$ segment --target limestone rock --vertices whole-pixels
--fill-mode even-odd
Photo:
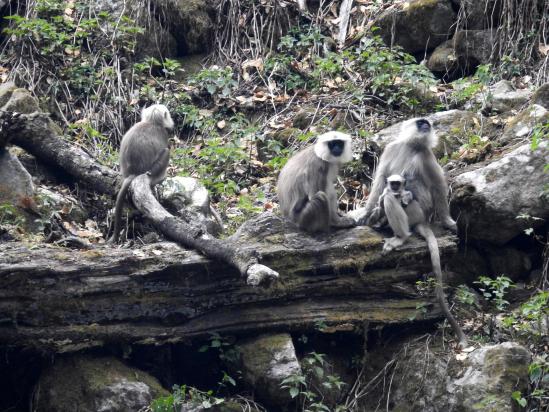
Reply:
[[[427,64],[427,68],[434,73],[439,75],[448,80],[453,80],[460,77],[467,72],[467,60],[457,54],[452,40],[449,40],[436,47],[428,59]]]
[[[496,42],[496,32],[489,30],[463,30],[457,32],[453,38],[454,46],[457,55],[462,56],[467,59],[468,63],[474,66],[481,64],[486,64],[490,62],[490,58],[494,49]]]
[[[451,0],[459,8],[460,26],[468,30],[479,30],[486,29],[498,26],[501,14],[502,0]]]
[[[180,55],[188,55],[208,52],[211,48],[212,44],[213,28],[215,24],[214,14],[214,10],[211,2],[207,0],[167,0],[166,7],[170,17],[170,31],[174,36],[178,45],[178,50]]]
[[[480,410],[499,412],[516,410],[511,394],[517,390],[525,393],[528,387],[528,366],[531,361],[531,354],[525,347],[513,342],[506,342],[501,344],[482,347],[476,350],[469,355],[464,363],[466,368],[463,376],[450,382],[448,386],[448,393],[455,398],[463,411],[475,411]],[[483,406],[482,402],[488,399],[487,404]]]
[[[549,83],[545,83],[536,90],[532,97],[531,103],[534,104],[540,105],[549,110]]]
[[[0,84],[0,107],[4,106],[8,101],[12,95],[13,91],[17,89],[17,86],[12,82],[8,82]]]
[[[101,357],[89,357],[78,356],[69,358],[57,358],[54,364],[43,373],[39,380],[33,402],[33,410],[37,412],[72,412],[76,410],[83,412],[134,412],[148,406],[152,400],[159,396],[166,396],[166,392],[160,385],[157,380],[146,373],[127,366],[115,358]]]
[[[380,28],[379,33],[386,43],[391,45],[396,44],[401,46],[407,52],[412,54],[430,50],[447,40],[456,17],[456,14],[452,8],[449,0],[413,0],[408,3],[408,6],[400,10],[396,9],[390,9],[381,15],[373,25]]]
[[[438,112],[425,117],[431,122],[437,134],[439,141],[438,145],[434,149],[435,156],[438,158],[448,155],[459,149],[462,144],[467,143],[469,136],[473,134],[485,134],[488,130],[482,130],[483,123],[487,123],[480,117],[481,116],[469,111],[457,110],[448,110],[450,111]],[[385,146],[396,138],[399,134],[402,123],[401,121],[379,132],[372,137],[372,140],[379,148],[380,153]]]
[[[459,216],[458,225],[469,239],[485,240],[498,245],[503,245],[528,228],[539,226],[543,221],[517,217],[526,215],[547,220],[549,216],[549,208],[548,199],[542,195],[545,185],[549,184],[549,175],[543,171],[549,160],[548,142],[541,142],[536,150],[532,151],[530,144],[525,144],[505,155],[500,159],[480,168],[458,175],[454,180],[452,186],[451,210],[453,216]]]
[[[253,387],[259,399],[270,405],[283,406],[291,401],[289,390],[281,387],[281,382],[292,375],[301,373],[301,368],[296,355],[294,346],[290,335],[285,333],[276,335],[262,335],[237,344],[241,355],[243,377],[246,383]]]
[[[25,89],[18,88],[13,90],[10,97],[8,102],[0,109],[6,111],[11,111],[25,114],[29,114],[40,110],[39,107],[38,100],[33,96]]]
[[[169,211],[192,221],[199,221],[206,227],[209,233],[216,235],[224,231],[219,216],[214,215],[215,211],[211,208],[209,192],[197,179],[190,177],[177,176],[166,178],[159,187],[162,202]]]
[[[549,110],[544,107],[537,104],[533,104],[520,112],[512,119],[509,122],[506,126],[502,135],[497,141],[502,145],[507,145],[519,141],[524,141],[530,137],[535,128],[540,126],[549,121]]]
[[[483,112],[488,113],[492,112],[501,113],[509,111],[514,109],[518,109],[527,104],[530,99],[532,92],[526,89],[516,90],[512,83],[506,80],[502,80],[489,88],[487,97],[483,107]]]
[[[25,168],[21,164],[18,159],[7,150],[0,150],[0,205],[4,204],[15,205],[23,205],[27,203],[29,199],[34,195],[34,187],[32,182],[32,178]]]
[[[73,221],[82,224],[85,222],[88,216],[87,212],[80,206],[77,200],[44,187],[40,186],[36,188],[36,195],[40,211],[44,216],[48,216],[53,211],[61,211],[62,214],[66,216],[68,221]]]
[[[393,406],[390,410],[397,411],[422,412],[452,411],[469,412],[483,411],[492,412],[512,412],[518,410],[516,402],[510,395],[515,391],[526,393],[528,386],[528,366],[531,361],[531,354],[525,347],[513,342],[481,347],[466,355],[463,361],[457,360],[445,350],[439,353],[426,345],[409,349],[401,358],[393,375],[389,401]]]

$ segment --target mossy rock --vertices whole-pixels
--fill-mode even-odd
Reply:
[[[170,31],[175,38],[178,44],[179,55],[185,55],[205,53],[211,50],[215,23],[215,14],[212,2],[205,0],[170,0],[168,3],[168,12],[171,17],[170,22],[172,26]]]
[[[115,358],[107,357],[88,357],[80,355],[72,357],[56,359],[53,365],[44,371],[39,380],[34,398],[33,410],[37,412],[72,412],[76,411],[83,412],[111,411],[124,412],[134,412],[149,405],[152,400],[160,396],[165,396],[169,393],[164,390],[156,379],[144,372],[127,366]]]
[[[17,86],[12,82],[5,82],[7,83],[0,84],[0,107],[4,106],[9,100],[11,97],[13,93],[13,91],[17,89]]]
[[[534,93],[532,97],[531,103],[540,105],[549,110],[549,83],[545,83],[537,89]]]
[[[381,29],[379,32],[384,41],[389,45],[396,44],[401,46],[407,52],[413,54],[433,49],[448,39],[453,25],[456,18],[456,14],[448,0],[413,0],[408,3],[408,6],[400,10],[391,9],[381,15],[373,24]]]
[[[38,100],[33,96],[26,89],[18,88],[13,90],[11,95],[8,101],[2,108],[3,110],[8,111],[12,111],[25,114],[29,114],[40,110]]]

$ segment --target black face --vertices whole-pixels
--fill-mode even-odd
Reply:
[[[393,181],[389,182],[390,187],[392,191],[396,192],[400,191],[402,182],[398,181]]]
[[[425,133],[431,132],[430,131],[431,129],[431,125],[429,121],[425,119],[418,119],[417,121],[416,119],[416,124],[418,131]]]
[[[329,149],[331,154],[335,157],[339,157],[343,153],[345,145],[345,141],[337,139],[335,139],[328,142],[327,143]]]

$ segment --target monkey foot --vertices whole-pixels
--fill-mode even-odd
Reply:
[[[385,242],[383,246],[383,250],[382,253],[385,254],[404,244],[406,240],[395,236],[391,238],[385,239]]]
[[[457,225],[455,221],[451,218],[447,218],[447,219],[442,222],[442,223],[445,228],[450,230],[455,233],[457,232]]]
[[[248,268],[247,273],[247,284],[253,286],[257,286],[266,281],[271,281],[277,279],[279,276],[278,272],[271,269],[266,266],[259,264],[253,264]]]

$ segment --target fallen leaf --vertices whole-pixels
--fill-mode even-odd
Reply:
[[[226,126],[226,122],[225,120],[221,120],[217,122],[217,127],[220,129],[224,129]]]

